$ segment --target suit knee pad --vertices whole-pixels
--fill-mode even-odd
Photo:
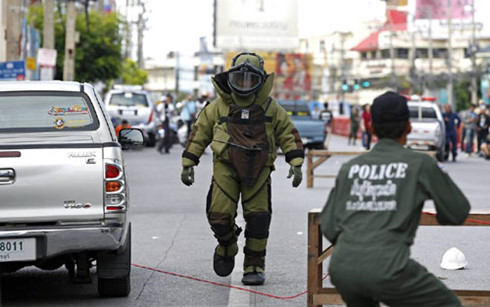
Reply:
[[[247,224],[245,233],[245,237],[249,238],[258,239],[264,239],[268,238],[269,234],[269,230],[271,219],[270,213],[266,212],[260,212],[256,213],[252,213],[246,216],[245,219]]]

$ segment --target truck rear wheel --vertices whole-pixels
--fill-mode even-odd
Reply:
[[[117,251],[103,252],[98,253],[97,263],[98,285],[98,292],[101,297],[127,297],[130,292],[131,247],[131,225],[130,223],[128,231],[125,249],[119,253]]]

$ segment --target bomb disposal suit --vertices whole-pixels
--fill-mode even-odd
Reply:
[[[271,173],[274,169],[274,161],[277,157],[276,144],[280,146],[285,155],[286,160],[291,166],[289,177],[294,174],[293,186],[297,187],[301,181],[301,166],[304,160],[304,151],[300,136],[284,109],[269,97],[273,83],[273,74],[265,74],[262,58],[255,54],[241,53],[234,58],[230,70],[216,75],[211,79],[219,96],[203,109],[197,119],[183,153],[182,163],[183,167],[182,180],[187,186],[193,183],[193,172],[192,167],[197,165],[206,147],[210,144],[213,154],[213,177],[207,200],[207,217],[213,232],[219,243],[215,250],[214,259],[214,271],[221,276],[227,276],[232,272],[234,265],[234,258],[238,251],[237,239],[241,230],[235,223],[238,199],[241,198],[246,227],[245,232],[244,284],[255,285],[263,284],[265,278],[264,274],[266,247],[271,219]]]
[[[329,266],[329,272],[333,283],[348,306],[379,306],[380,301],[390,306],[460,306],[459,300],[447,287],[425,268],[410,258],[410,250],[419,222],[424,201],[430,199],[434,200],[438,223],[445,225],[457,225],[463,223],[470,209],[468,200],[436,160],[428,155],[407,149],[397,140],[389,138],[381,138],[372,150],[349,161],[342,166],[338,174],[335,185],[322,212],[321,228],[324,235],[334,246]],[[408,125],[408,108],[400,112],[391,99],[404,99],[404,97],[388,91],[390,94],[376,98],[371,109],[374,127],[380,119],[379,113],[391,112],[398,116],[388,117],[394,120],[406,120]],[[407,125],[404,136],[411,130]]]

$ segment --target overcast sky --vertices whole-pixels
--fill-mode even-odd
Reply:
[[[144,56],[159,59],[164,58],[165,54],[172,50],[178,50],[182,52],[193,52],[199,49],[199,37],[206,35],[208,44],[212,44],[213,19],[213,0],[147,0],[149,12],[148,29],[145,33],[144,46]],[[298,0],[299,30],[300,37],[325,34],[338,30],[346,31],[350,29],[355,20],[361,20],[384,19],[384,3],[380,0]],[[125,0],[118,0],[118,5],[124,5]]]

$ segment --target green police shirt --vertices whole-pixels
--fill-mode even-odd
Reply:
[[[386,256],[392,254],[392,261],[398,262],[395,267],[403,266],[409,258],[409,247],[412,243],[418,226],[424,201],[432,198],[437,212],[437,219],[440,224],[453,225],[462,224],[469,213],[470,207],[468,200],[447,174],[443,166],[427,154],[415,152],[405,148],[395,140],[381,139],[371,151],[352,159],[343,165],[338,174],[335,185],[322,212],[321,223],[322,233],[334,244],[337,254],[343,250],[352,252],[352,247],[358,246],[364,248],[370,246],[369,250],[379,250]]]

